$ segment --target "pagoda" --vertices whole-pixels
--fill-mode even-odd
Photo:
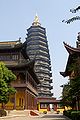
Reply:
[[[35,59],[35,63],[34,68],[36,74],[38,78],[41,83],[41,84],[38,85],[38,96],[41,97],[52,97],[53,93],[51,93],[51,89],[53,89],[53,86],[51,86],[52,80],[51,64],[49,51],[48,47],[48,43],[46,35],[46,29],[43,27],[41,25],[39,21],[39,19],[37,15],[36,15],[34,20],[32,24],[32,26],[29,26],[31,27],[27,29],[27,36],[26,40],[27,46],[27,54],[28,54],[30,59],[32,60]]]

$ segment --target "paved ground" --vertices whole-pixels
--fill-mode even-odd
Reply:
[[[50,115],[45,115],[37,117],[33,116],[28,116],[22,115],[16,116],[18,115],[14,116],[16,115],[12,116],[9,116],[0,118],[0,120],[70,120],[61,114],[48,114]]]
[[[52,114],[54,115],[49,114],[51,115],[46,115],[41,118],[45,118],[51,120],[71,120],[61,114]]]

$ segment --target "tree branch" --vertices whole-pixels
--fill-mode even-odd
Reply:
[[[75,13],[79,10],[80,10],[80,6],[78,6],[78,7],[74,9],[70,9],[70,12]]]
[[[62,20],[62,22],[69,24],[74,21],[76,20],[80,20],[80,16],[77,16],[73,17],[67,20]]]

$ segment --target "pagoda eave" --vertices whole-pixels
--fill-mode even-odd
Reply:
[[[70,75],[70,72],[64,71],[66,72],[60,72],[60,74],[64,77],[66,77]]]

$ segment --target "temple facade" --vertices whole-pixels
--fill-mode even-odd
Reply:
[[[36,15],[34,20],[32,24],[32,26],[29,26],[31,27],[27,29],[27,36],[26,40],[27,46],[27,53],[29,56],[31,60],[35,59],[35,63],[34,68],[36,74],[38,78],[41,83],[42,84],[38,84],[38,97],[52,97],[53,93],[51,93],[51,89],[53,89],[53,86],[51,86],[52,80],[51,64],[49,51],[48,47],[48,43],[46,35],[46,29],[43,27],[41,25],[39,21],[39,19],[37,15]]]
[[[34,71],[34,62],[35,62],[34,60],[30,60],[30,59],[27,54],[26,51],[26,42],[22,43],[21,42],[19,39],[18,41],[14,41],[0,42],[0,61],[3,61],[8,68],[16,75],[17,79],[13,82],[10,84],[16,89],[16,93],[13,95],[11,95],[8,103],[4,105],[4,108],[7,109],[37,109],[37,98],[38,94],[37,90],[37,86],[39,83],[39,81]],[[1,108],[1,104],[0,106]]]

